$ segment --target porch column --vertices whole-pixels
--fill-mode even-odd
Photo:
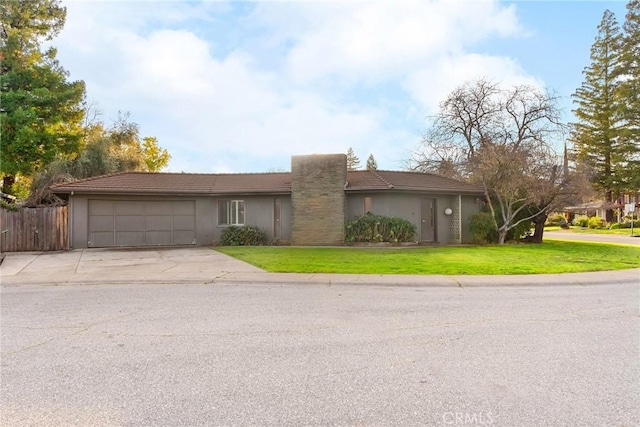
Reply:
[[[462,216],[461,207],[461,195],[453,196],[452,205],[451,226],[451,244],[461,244],[462,228],[461,220]]]

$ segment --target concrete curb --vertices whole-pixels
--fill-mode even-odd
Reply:
[[[428,275],[424,276],[402,275],[363,275],[276,273],[254,272],[225,272],[213,277],[153,277],[138,275],[129,275],[125,277],[96,278],[87,276],[61,277],[55,278],[3,276],[2,287],[30,286],[100,285],[137,284],[188,284],[221,285],[256,284],[275,285],[326,285],[418,287],[447,287],[470,288],[477,287],[550,286],[584,286],[602,284],[640,284],[640,269],[623,270],[603,272],[500,276],[460,276]]]

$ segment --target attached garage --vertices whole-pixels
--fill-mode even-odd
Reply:
[[[162,246],[173,245],[194,245],[196,241],[195,212],[195,200],[118,200],[88,199],[89,218],[88,247]]]
[[[249,174],[204,174],[125,172],[73,181],[52,187],[52,191],[68,202],[69,245],[70,249],[93,248],[178,246],[190,245],[207,247],[220,240],[221,235],[227,227],[218,217],[221,201],[236,200],[246,202],[247,208],[243,219],[249,225],[254,225],[266,230],[271,236],[276,223],[274,216],[274,199],[279,199],[283,203],[280,236],[282,240],[290,240],[288,204],[290,189],[290,174],[284,173]]]

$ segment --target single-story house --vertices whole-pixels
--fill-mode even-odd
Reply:
[[[225,227],[248,225],[259,227],[272,239],[294,245],[344,245],[345,223],[367,212],[405,218],[417,226],[416,241],[420,243],[455,244],[470,241],[469,216],[480,210],[483,189],[458,181],[426,173],[391,171],[347,171],[345,154],[292,156],[291,172],[279,173],[213,174],[128,172],[90,178],[53,186],[52,191],[69,201],[69,240],[71,248],[185,245],[210,245],[218,242]]]
[[[606,218],[606,214],[607,210],[614,210],[616,215],[615,221],[620,222],[625,215],[632,213],[636,214],[640,206],[640,190],[621,193],[616,200],[612,202],[608,202],[601,200],[591,201],[573,206],[568,206],[564,208],[566,213],[576,215],[583,215],[589,217],[594,217]]]
[[[623,206],[616,203],[609,203],[602,201],[591,201],[572,206],[568,206],[563,209],[570,214],[582,215],[590,217],[594,217],[606,218],[606,211],[610,209],[618,209]]]

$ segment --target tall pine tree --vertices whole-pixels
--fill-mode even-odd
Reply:
[[[367,170],[377,170],[378,168],[378,166],[373,154],[370,154],[367,160],[366,167]]]
[[[0,113],[0,125],[2,133],[2,144],[0,152],[0,173],[3,178],[3,191],[10,192],[17,174],[31,175],[58,156],[69,156],[77,153],[80,145],[82,131],[81,127],[84,111],[82,106],[85,90],[84,81],[68,82],[68,74],[56,60],[56,50],[52,48],[42,52],[41,43],[54,37],[63,27],[66,16],[66,8],[62,7],[59,0],[14,0],[3,2],[0,6],[0,83],[2,102]]]
[[[349,171],[353,171],[357,170],[360,166],[360,161],[358,157],[355,154],[354,150],[350,147],[346,153],[347,157],[347,170]]]
[[[620,166],[624,162],[628,155],[621,143],[622,103],[619,94],[619,78],[621,58],[622,36],[618,23],[613,13],[606,9],[598,29],[598,33],[590,53],[591,64],[583,70],[584,80],[580,88],[573,94],[574,102],[577,106],[574,112],[578,122],[573,124],[571,137],[578,160],[587,167],[591,175],[591,181],[595,188],[602,192],[606,202],[611,203],[623,187],[623,177],[619,176]],[[612,221],[613,211],[608,209],[606,221]]]
[[[618,173],[622,176],[622,180],[629,191],[634,192],[640,189],[640,0],[631,0],[627,5],[627,11],[623,28],[624,32],[622,46],[620,66],[620,84],[619,91],[622,102],[622,119],[621,150],[628,153],[627,161],[621,163]]]

